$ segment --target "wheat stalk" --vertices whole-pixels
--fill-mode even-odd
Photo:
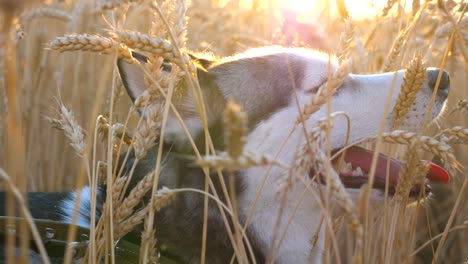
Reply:
[[[392,127],[394,128],[399,126],[403,121],[405,117],[409,111],[412,105],[415,100],[417,95],[421,90],[426,78],[426,66],[421,56],[416,56],[409,64],[405,73],[403,77],[403,83],[398,97],[392,113],[393,115],[393,120]]]

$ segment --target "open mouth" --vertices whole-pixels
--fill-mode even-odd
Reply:
[[[339,171],[339,175],[343,183],[346,188],[359,188],[368,182],[374,152],[357,146],[353,146],[346,150],[344,157],[344,161],[339,165],[342,155],[338,155],[332,162],[335,167],[340,167]],[[385,190],[388,183],[388,194],[393,195],[404,163],[402,161],[388,157],[383,154],[379,154],[377,160],[374,182],[372,188]],[[409,196],[416,197],[424,190],[424,195],[428,195],[430,191],[429,181],[444,183],[448,183],[450,179],[448,172],[441,167],[429,161],[422,161],[429,164],[429,169],[426,176],[426,180],[422,183],[415,184],[411,189]],[[318,177],[321,183],[325,183],[325,177]],[[311,175],[315,174],[312,169]],[[336,153],[337,151],[332,152]]]

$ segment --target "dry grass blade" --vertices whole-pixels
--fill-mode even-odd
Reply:
[[[426,66],[421,56],[416,56],[409,64],[403,78],[403,83],[396,103],[393,109],[393,122],[392,124],[393,128],[398,127],[403,121],[405,117],[409,111],[412,105],[415,100],[417,95],[422,88],[423,84],[426,79]]]
[[[56,128],[60,130],[64,131],[65,135],[70,141],[70,145],[74,149],[78,156],[83,157],[85,156],[85,137],[82,129],[75,119],[71,111],[66,108],[64,104],[60,104],[58,111],[59,111],[59,119],[52,118],[46,117],[47,120]]]

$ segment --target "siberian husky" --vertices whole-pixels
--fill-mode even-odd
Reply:
[[[327,81],[329,70],[336,70],[337,64],[326,54],[311,50],[296,48],[267,47],[251,50],[239,55],[218,60],[197,59],[198,76],[206,107],[210,132],[217,149],[223,149],[222,111],[228,99],[241,105],[248,115],[249,119],[246,149],[272,157],[288,166],[294,163],[296,150],[305,140],[305,131],[312,129],[331,112],[345,112],[350,119],[351,128],[348,132],[346,118],[339,116],[334,119],[330,135],[331,150],[336,151],[345,146],[347,140],[352,143],[378,134],[381,123],[385,121],[385,131],[390,131],[392,118],[391,111],[385,113],[387,101],[390,97],[388,109],[392,109],[396,102],[403,80],[404,71],[367,75],[350,74],[339,89],[331,98],[329,108],[326,103],[308,119],[301,128],[293,129],[302,107],[314,97],[318,88]],[[277,166],[257,166],[237,172],[235,176],[236,195],[240,222],[245,223],[254,200],[256,204],[247,229],[247,235],[257,263],[264,263],[267,259],[276,263],[321,263],[325,244],[324,225],[320,224],[322,215],[318,200],[308,192],[300,197],[306,187],[303,181],[292,184],[282,207],[282,196],[278,196],[279,185],[284,182],[285,168]],[[166,252],[182,263],[200,263],[202,239],[204,196],[196,193],[180,193],[174,202],[157,213],[155,223],[157,240],[162,254]],[[191,151],[186,149],[188,144],[177,119],[171,114],[168,119],[164,152],[164,168],[159,178],[159,187],[205,189],[205,176],[202,170],[194,165]],[[442,111],[449,89],[449,77],[446,72],[440,73],[439,69],[432,68],[427,70],[427,78],[412,107],[399,129],[418,131],[422,128],[438,75],[442,76],[433,108],[430,113],[432,119]],[[234,252],[218,207],[214,202],[209,202],[206,263],[229,263]],[[33,217],[70,223],[76,192],[53,194],[31,193],[29,202]],[[343,159],[351,164],[355,173],[341,173],[340,178],[349,192],[357,194],[360,187],[366,183],[373,152],[357,147],[351,147]],[[138,66],[119,59],[118,66],[121,78],[130,98],[135,101],[145,90],[144,74]],[[183,104],[182,116],[199,148],[205,145],[202,125],[194,103],[187,99]],[[371,199],[378,202],[384,194],[387,158],[380,154]],[[132,185],[154,168],[157,149],[152,149],[136,168]],[[90,193],[88,188],[83,188],[78,224],[87,228],[90,224]],[[395,187],[402,162],[391,160],[391,173],[388,180],[390,190]],[[271,244],[276,232],[285,234],[275,258],[272,260]],[[427,175],[429,180],[445,181],[448,176],[434,165]],[[311,189],[316,191],[324,185],[317,181],[311,184]],[[142,65],[148,60],[143,55],[134,54]],[[99,203],[103,204],[104,189],[97,193]],[[221,186],[216,177],[212,177],[215,186]],[[319,229],[317,242],[311,240]],[[356,170],[359,166],[363,172],[356,176]],[[282,221],[276,223],[281,210]],[[417,185],[412,193],[420,193]],[[164,67],[164,71],[170,71],[170,67]],[[131,158],[126,164],[134,164]],[[304,175],[304,179],[310,179],[309,175]]]

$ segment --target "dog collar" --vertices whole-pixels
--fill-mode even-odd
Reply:
[[[89,229],[75,225],[76,231],[75,238],[68,244],[68,234],[69,229],[72,225],[67,223],[56,221],[40,219],[32,219],[36,226],[49,258],[54,259],[63,259],[67,245],[72,248],[72,260],[78,260],[84,257],[87,248],[89,244]],[[122,239],[115,243],[115,259],[117,264],[134,264],[139,263],[139,245]],[[13,234],[19,238],[18,228],[21,221],[25,221],[25,218],[0,216],[0,236],[4,237],[8,234]],[[164,264],[177,264],[178,262],[167,256],[159,256],[159,263]],[[32,238],[30,248],[37,253],[36,243]],[[0,245],[5,246],[4,240],[0,240]]]

